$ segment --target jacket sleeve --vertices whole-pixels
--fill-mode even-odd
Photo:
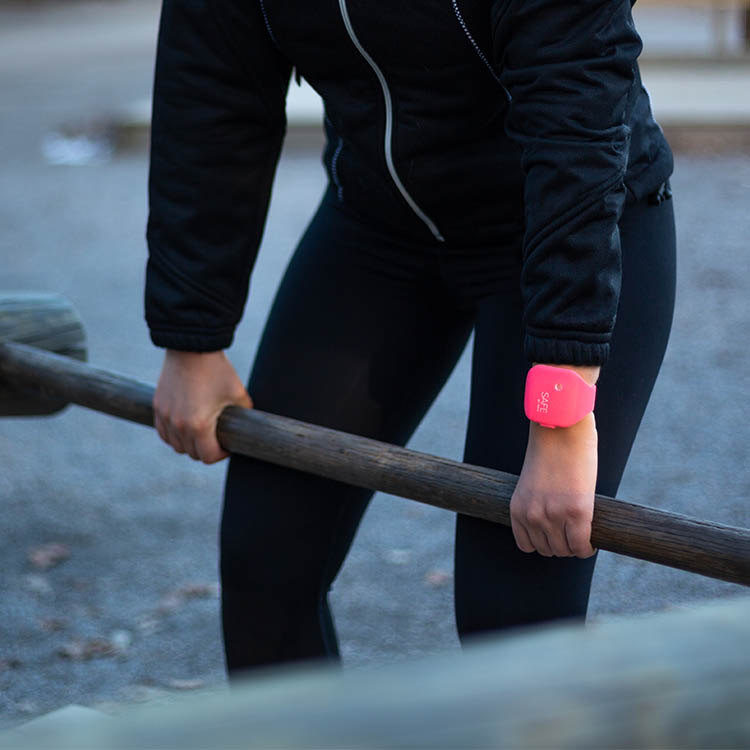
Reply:
[[[277,50],[264,25],[258,3],[239,0],[163,0],[154,81],[149,180],[148,257],[144,298],[146,319],[154,345],[182,350],[211,351],[229,347],[244,308],[251,274],[264,226],[273,178],[286,126],[285,101],[291,68]]]
[[[618,224],[625,202],[624,180],[630,139],[627,117],[635,85],[635,65],[643,44],[633,25],[630,0],[497,0],[492,7],[493,54],[509,98],[505,130],[520,147],[524,176],[525,225],[521,282],[524,311],[524,351],[528,361],[578,365],[602,365],[607,361],[622,280]]]

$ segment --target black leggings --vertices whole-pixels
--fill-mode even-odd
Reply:
[[[419,244],[386,234],[346,213],[329,189],[289,263],[266,323],[247,388],[258,409],[401,445],[406,444],[453,370],[474,329],[470,411],[463,461],[520,474],[527,444],[528,422],[523,412],[523,389],[529,364],[523,356],[518,231],[508,232],[507,239],[483,248]],[[338,658],[337,640],[326,598],[373,492],[234,454],[229,460],[220,537],[223,633],[228,674],[258,666],[312,658]],[[656,204],[645,201],[627,207],[621,220],[622,288],[609,361],[601,370],[595,407],[599,442],[597,493],[615,495],[663,358],[672,322],[675,290],[675,238],[672,199]],[[510,528],[457,514],[455,545],[455,609],[459,636],[564,618],[585,618],[596,555],[588,559],[548,557],[518,550]]]

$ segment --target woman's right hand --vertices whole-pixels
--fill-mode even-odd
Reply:
[[[227,405],[236,405],[247,408],[253,408],[252,400],[223,351],[205,352],[195,352],[167,350],[153,401],[155,426],[161,438],[179,453],[186,453],[195,459],[210,465],[225,458],[230,454],[220,446],[216,436],[216,423],[221,412]]]

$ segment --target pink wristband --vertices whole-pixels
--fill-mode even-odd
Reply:
[[[596,392],[596,385],[590,385],[573,369],[540,364],[532,367],[527,374],[524,403],[525,413],[528,418],[546,427],[568,427],[582,420],[594,407]]]

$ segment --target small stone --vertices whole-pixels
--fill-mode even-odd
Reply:
[[[138,620],[137,627],[139,631],[145,635],[150,635],[157,632],[161,623],[157,616],[149,615],[144,615]]]
[[[53,592],[52,586],[44,576],[37,574],[29,574],[25,576],[25,583],[28,589],[32,591],[32,592],[41,596],[50,596]]]
[[[126,630],[115,630],[110,636],[110,642],[114,651],[119,654],[124,654],[131,646],[133,639],[132,634]]]
[[[411,556],[411,550],[407,549],[391,549],[387,551],[385,556],[387,561],[393,564],[402,565],[409,563]]]
[[[0,659],[0,673],[13,669],[17,669],[21,667],[22,663],[20,659],[13,657],[5,659]]]
[[[51,617],[43,619],[40,623],[40,628],[45,632],[56,632],[64,629],[68,627],[68,621],[63,618]]]
[[[204,685],[204,680],[198,679],[170,679],[167,684],[172,688],[178,690],[192,690],[200,688]]]
[[[136,702],[146,702],[168,695],[168,692],[160,688],[144,684],[132,685],[124,691],[124,696],[126,700]]]

